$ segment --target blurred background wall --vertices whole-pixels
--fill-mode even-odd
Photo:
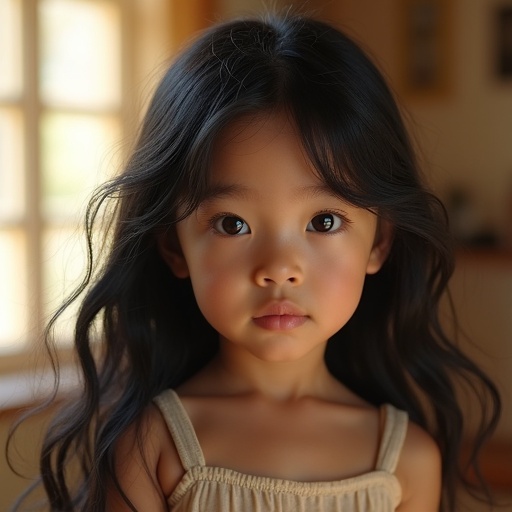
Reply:
[[[485,465],[496,486],[512,488],[512,109],[512,75],[508,53],[512,38],[511,18],[512,0],[312,0],[304,1],[222,0],[125,0],[121,28],[125,45],[122,53],[123,101],[122,113],[123,147],[128,147],[151,91],[173,53],[193,34],[213,22],[234,16],[260,12],[269,4],[281,9],[291,5],[329,20],[347,31],[374,57],[395,92],[417,145],[420,159],[428,180],[446,202],[461,244],[457,257],[457,270],[452,282],[453,294],[462,325],[474,343],[461,340],[462,346],[482,364],[497,381],[505,402],[504,415],[491,449],[487,453]],[[33,458],[44,417],[26,425],[18,443],[27,461],[21,468],[32,474]],[[0,510],[5,510],[26,482],[10,473],[2,459],[0,467]],[[21,368],[27,357],[23,347],[0,356],[0,372],[11,377]],[[4,442],[8,427],[25,403],[14,400],[0,407],[0,442]],[[92,1],[107,3],[111,0],[80,0],[86,3]],[[32,23],[25,17],[23,23]]]

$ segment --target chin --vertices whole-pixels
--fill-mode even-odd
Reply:
[[[270,363],[291,363],[299,361],[311,354],[314,350],[315,347],[297,347],[297,342],[278,342],[265,347],[257,351],[252,352],[255,357],[262,361]]]

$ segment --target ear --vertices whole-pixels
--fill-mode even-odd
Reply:
[[[374,242],[367,266],[367,274],[374,274],[378,272],[388,256],[392,246],[394,234],[393,224],[381,218],[378,218],[377,228]]]
[[[162,258],[170,268],[175,277],[184,279],[190,276],[187,263],[182,251],[176,231],[173,227],[172,230],[161,233],[157,236],[157,244],[159,253]]]

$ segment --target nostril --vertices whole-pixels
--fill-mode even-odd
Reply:
[[[274,267],[270,268],[266,267],[256,270],[254,277],[259,286],[265,286],[276,285],[280,286],[286,284],[296,286],[302,282],[302,277],[300,269],[290,269],[292,268],[282,267]]]
[[[277,283],[278,281],[268,277],[266,277],[262,280],[266,283]],[[288,278],[287,278],[283,281],[287,281],[291,283],[295,283],[297,282],[297,278],[295,277],[290,277]]]

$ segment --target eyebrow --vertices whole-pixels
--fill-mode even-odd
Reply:
[[[343,198],[324,183],[317,185],[313,185],[301,187],[298,188],[295,195],[297,199],[311,199],[323,196],[329,196],[339,200],[343,200]]]
[[[204,198],[201,202],[202,204],[211,202],[217,199],[229,198],[242,199],[248,199],[256,195],[247,187],[243,185],[239,184],[232,184],[228,185],[218,184],[214,184],[208,188]]]

